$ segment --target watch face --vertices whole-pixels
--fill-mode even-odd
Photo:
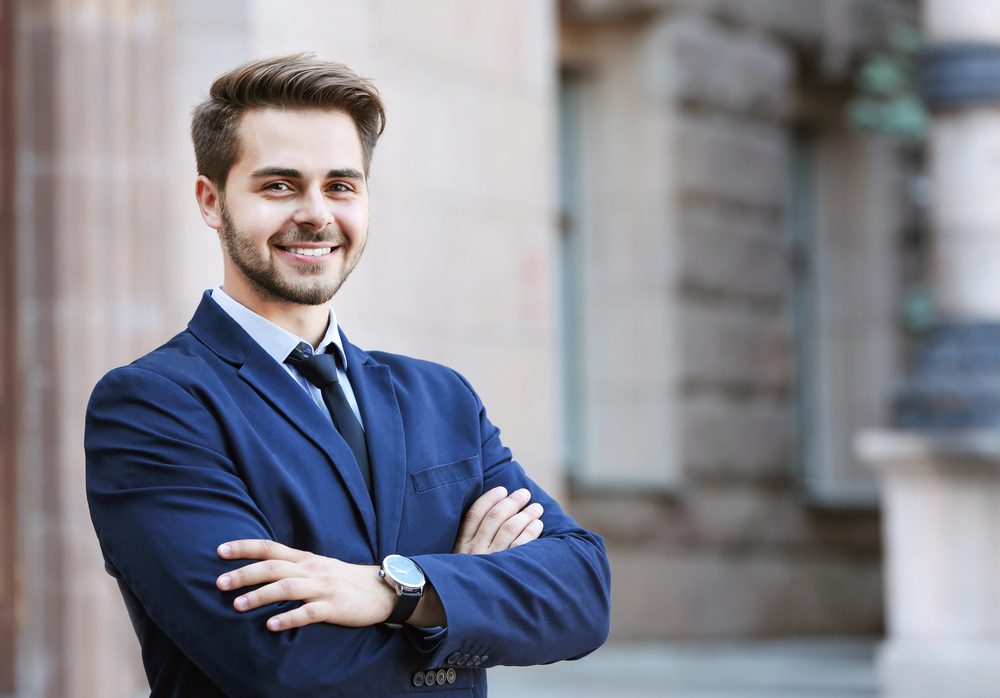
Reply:
[[[423,573],[416,564],[407,558],[397,555],[393,555],[386,558],[384,565],[386,572],[392,579],[401,584],[408,587],[417,587],[423,584],[425,580]]]

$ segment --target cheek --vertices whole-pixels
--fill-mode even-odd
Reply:
[[[229,203],[229,216],[234,227],[246,236],[255,238],[259,237],[262,231],[272,226],[274,220],[280,220],[281,214],[279,207],[274,206],[271,202],[256,200],[252,197],[234,197]]]
[[[252,207],[247,209],[247,221],[258,229],[269,229],[275,231],[292,222],[295,212],[295,208],[284,201],[262,201],[257,203]]]
[[[343,231],[354,237],[362,236],[366,233],[368,225],[368,209],[366,204],[356,203],[339,208],[337,215],[337,219],[340,226]]]

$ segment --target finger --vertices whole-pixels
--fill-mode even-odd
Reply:
[[[463,517],[453,551],[454,553],[466,552],[465,549],[478,532],[482,520],[493,507],[507,496],[507,490],[502,485],[487,491],[476,500]]]
[[[217,585],[220,590],[226,591],[268,582],[274,582],[287,577],[302,576],[298,572],[294,563],[281,560],[267,560],[260,562],[254,563],[221,575],[217,580]]]
[[[540,518],[534,520],[528,524],[519,536],[510,544],[509,548],[513,548],[539,538],[543,530],[544,526],[543,522]]]
[[[487,552],[502,525],[519,512],[530,500],[531,494],[527,489],[521,488],[499,502],[487,512],[482,521],[476,534],[468,546],[472,553]]]
[[[494,552],[508,549],[513,541],[518,538],[529,524],[541,517],[543,510],[540,504],[535,503],[526,507],[521,511],[507,519],[500,527],[490,544],[487,552]]]
[[[298,577],[290,577],[278,580],[235,598],[233,605],[236,610],[243,612],[281,601],[294,601],[315,599],[320,594],[315,581]]]
[[[301,559],[306,553],[267,539],[245,539],[225,543],[219,546],[217,550],[219,556],[225,559],[246,559],[267,560],[272,559],[294,561]]]
[[[326,621],[329,616],[327,603],[318,601],[311,603],[307,603],[293,610],[269,618],[266,624],[269,630],[277,632],[307,625]]]

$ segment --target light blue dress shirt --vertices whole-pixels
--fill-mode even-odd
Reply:
[[[284,361],[295,347],[299,347],[307,357],[314,354],[312,346],[304,340],[285,330],[234,300],[219,287],[212,290],[212,299],[249,334],[252,339],[264,349],[266,353],[276,360],[300,386],[309,393],[313,400],[324,413],[329,415],[329,411],[322,398],[321,391],[289,364]],[[332,343],[336,349],[339,382],[346,398],[359,421],[364,428],[356,398],[346,374],[347,358],[342,346],[335,313],[331,306],[329,324],[327,330],[315,353],[324,353]]]

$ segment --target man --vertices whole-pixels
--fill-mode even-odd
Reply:
[[[440,365],[354,347],[340,332],[328,303],[357,263],[365,246],[368,222],[367,176],[374,146],[384,126],[384,109],[372,85],[340,65],[296,56],[250,63],[220,77],[194,115],[192,130],[199,173],[195,192],[205,222],[219,231],[225,257],[224,284],[206,293],[188,328],[154,352],[105,376],[94,390],[87,416],[87,487],[92,516],[109,572],[117,579],[141,644],[152,696],[380,696],[430,690],[485,697],[485,667],[542,663],[581,656],[600,646],[608,633],[609,573],[602,540],[578,527],[511,459],[477,396],[460,375]]]

